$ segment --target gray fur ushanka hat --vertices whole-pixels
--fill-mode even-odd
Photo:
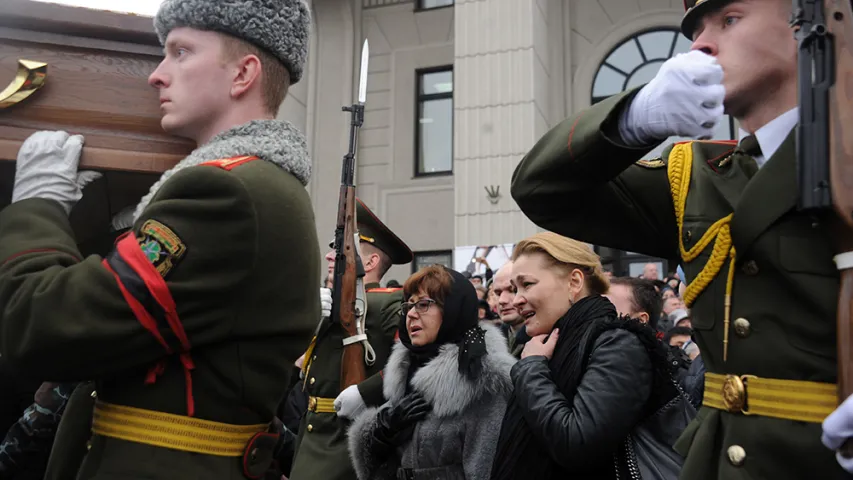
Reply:
[[[292,84],[297,83],[302,76],[308,48],[310,21],[310,11],[303,0],[165,0],[161,5],[154,20],[154,26],[161,44],[165,44],[166,37],[173,28],[188,27],[225,33],[245,40],[267,51],[279,59],[289,71]]]

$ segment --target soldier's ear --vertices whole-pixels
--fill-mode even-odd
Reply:
[[[641,323],[648,324],[649,322],[649,314],[646,312],[640,312],[635,318],[641,322]]]
[[[381,260],[379,254],[374,252],[361,257],[364,259],[363,263],[365,272],[368,272],[380,266]]]

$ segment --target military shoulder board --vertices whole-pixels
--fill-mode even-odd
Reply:
[[[645,159],[635,162],[635,164],[641,167],[649,169],[656,169],[665,167],[666,163],[659,157],[651,159]]]
[[[258,159],[258,156],[235,156],[237,157],[226,158],[209,161],[199,164],[203,166],[214,166],[222,169],[228,171],[232,170],[237,167],[244,164]]]

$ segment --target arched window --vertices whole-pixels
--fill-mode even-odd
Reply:
[[[638,33],[620,43],[607,56],[599,67],[594,80],[591,95],[591,100],[593,104],[613,95],[648,83],[657,73],[665,61],[674,55],[688,52],[692,43],[675,28],[662,28]],[[718,125],[713,138],[720,139],[733,139],[735,132],[732,120],[727,116]],[[648,154],[647,158],[658,156],[663,148],[674,141],[684,140],[683,138],[673,137]]]

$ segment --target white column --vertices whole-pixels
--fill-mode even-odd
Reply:
[[[548,44],[547,12],[550,2],[543,0],[455,0],[454,120],[455,244],[461,246],[514,243],[537,231],[537,227],[523,215],[510,195],[511,176],[520,159],[547,130],[550,94],[550,48],[558,48]],[[499,187],[500,197],[495,205],[488,200],[485,187]]]

